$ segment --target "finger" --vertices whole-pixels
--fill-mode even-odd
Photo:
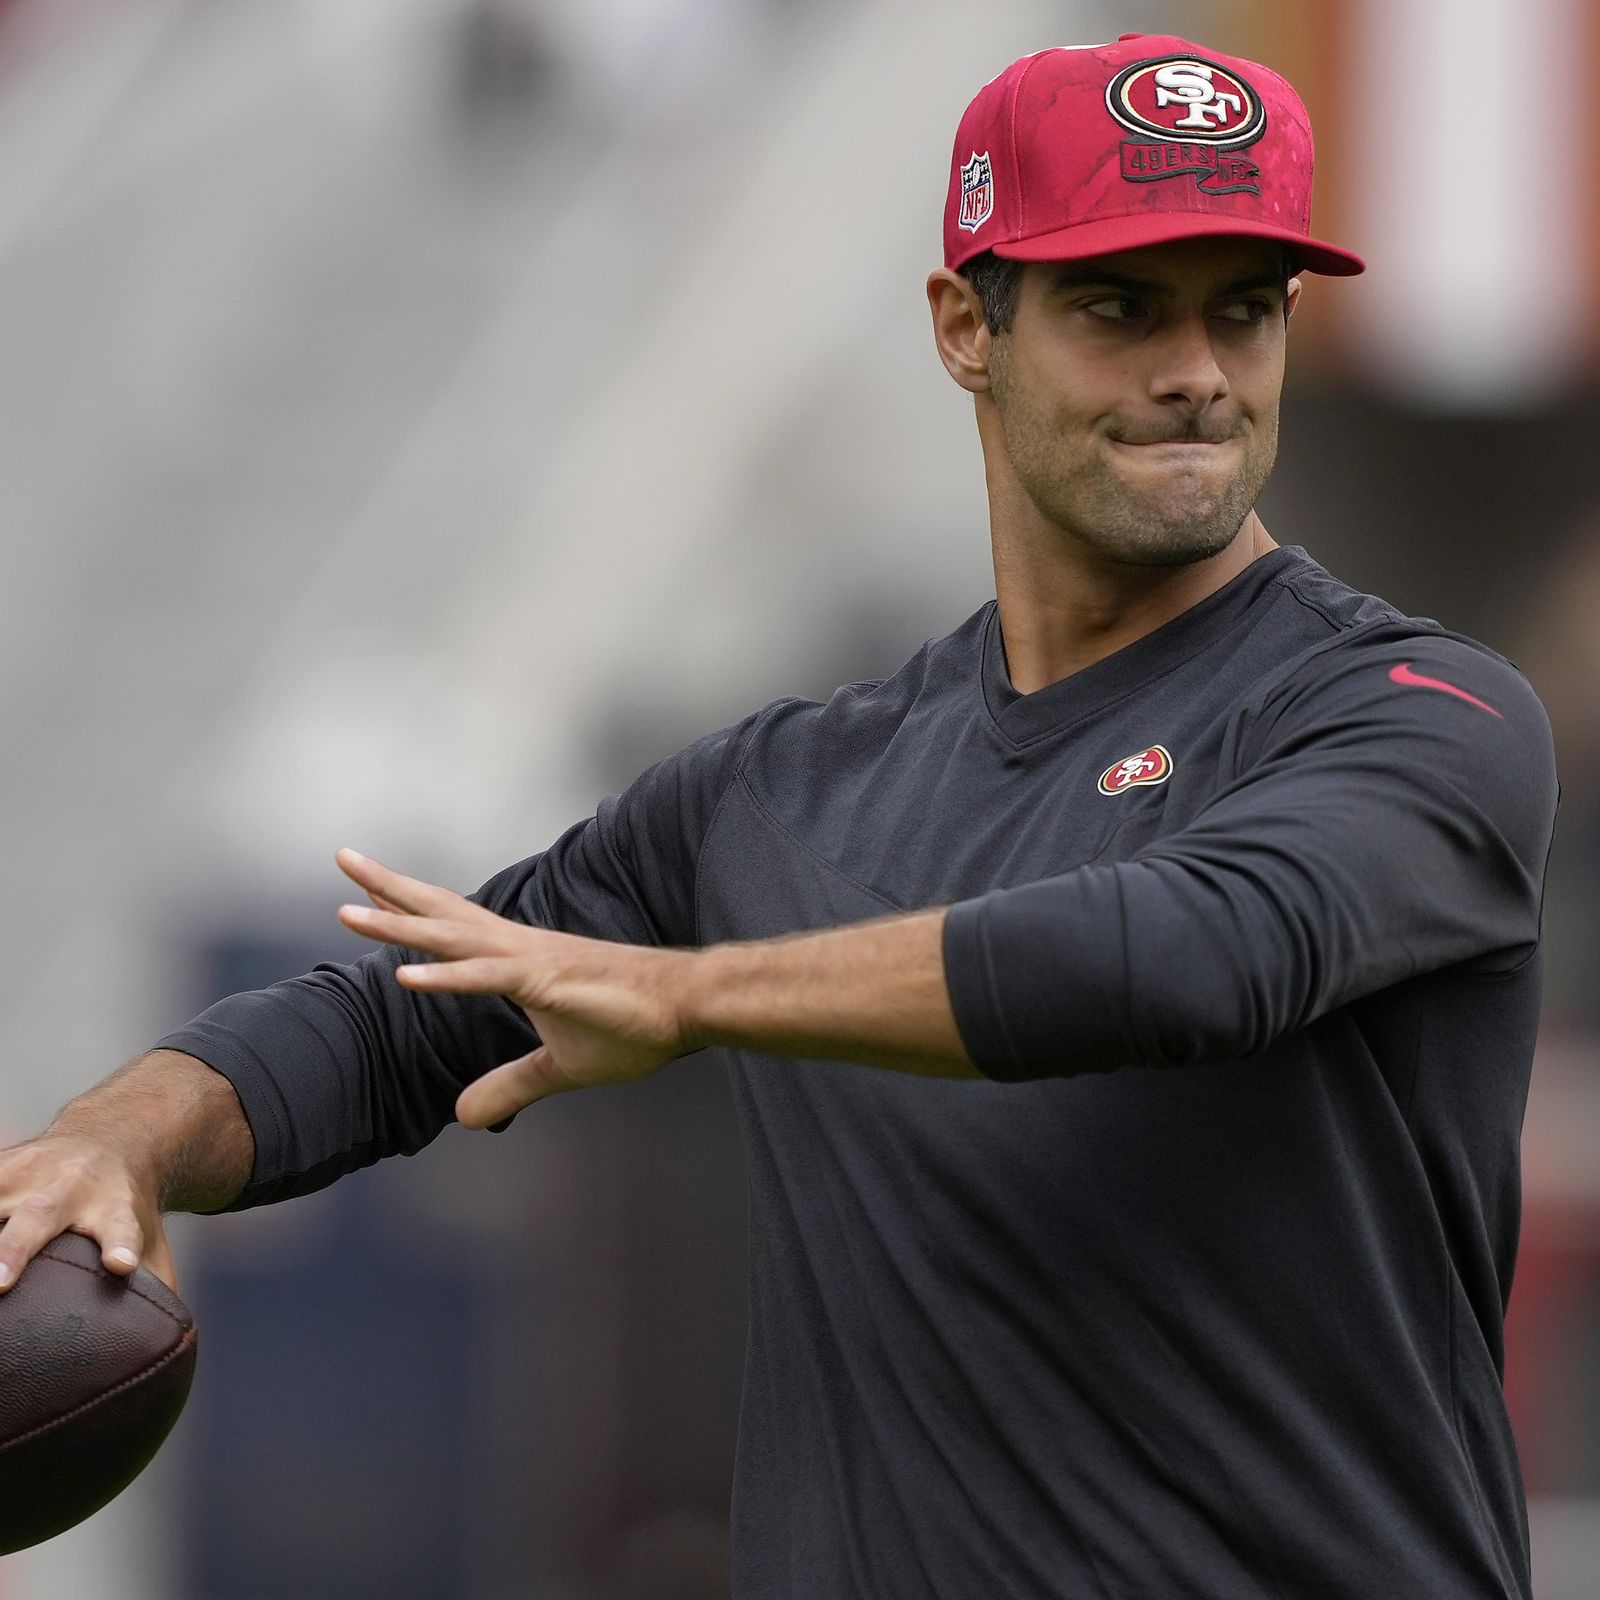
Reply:
[[[525,963],[511,957],[470,956],[461,958],[419,963],[409,963],[396,968],[395,977],[407,988],[419,991],[501,994],[516,999],[525,1006],[532,1003],[532,997],[526,993],[529,977]]]
[[[541,1045],[530,1053],[493,1069],[472,1083],[457,1097],[456,1112],[458,1121],[470,1128],[484,1128],[508,1118],[525,1107],[551,1094],[575,1087],[556,1070],[548,1047]]]
[[[423,914],[436,913],[448,907],[465,903],[464,898],[447,889],[401,874],[345,846],[336,852],[335,860],[342,871],[370,894],[376,893],[401,910]]]
[[[25,1194],[13,1204],[8,1218],[0,1233],[0,1292],[10,1288],[33,1257],[46,1244],[63,1230],[62,1201],[52,1190],[40,1189]]]
[[[105,1212],[102,1216],[90,1216],[69,1225],[72,1231],[85,1235],[100,1244],[102,1266],[119,1276],[129,1276],[142,1261],[145,1243],[144,1232],[133,1212],[124,1209]]]
[[[493,929],[472,928],[455,921],[380,910],[374,907],[348,904],[338,908],[339,919],[354,931],[376,940],[451,958],[482,953],[493,944]]]

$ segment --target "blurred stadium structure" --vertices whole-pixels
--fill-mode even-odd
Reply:
[[[1129,5],[798,0],[0,0],[0,441],[9,509],[0,632],[8,912],[0,968],[1,1122],[16,1135],[213,995],[343,952],[331,850],[344,841],[464,888],[541,845],[659,754],[773,696],[881,674],[991,594],[979,458],[968,411],[933,359],[920,280],[936,261],[949,140],[966,99],[1015,55],[1049,44],[1171,28],[1280,67],[1304,90],[1320,135],[1318,230],[1368,254],[1367,279],[1311,286],[1297,324],[1283,456],[1265,520],[1345,578],[1486,640],[1526,667],[1556,719],[1565,792],[1547,913],[1555,964],[1527,1134],[1527,1202],[1508,1379],[1528,1476],[1540,1600],[1593,1600],[1600,1561],[1600,929],[1600,118],[1587,82],[1600,60],[1595,0],[1347,0]],[[175,1229],[207,1344],[195,1400],[165,1458],[128,1496],[76,1533],[0,1565],[0,1600],[670,1600],[716,1594],[743,1321],[743,1181],[716,1068],[700,1061],[643,1086],[554,1103],[498,1141],[462,1135],[289,1207]]]

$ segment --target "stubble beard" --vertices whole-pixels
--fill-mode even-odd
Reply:
[[[1279,417],[1275,408],[1246,430],[1238,469],[1220,484],[1213,475],[1178,471],[1161,474],[1162,484],[1141,481],[1132,471],[1121,473],[1102,442],[1088,438],[1064,454],[1063,430],[1051,427],[1047,418],[1010,404],[998,390],[995,395],[1015,476],[1045,520],[1104,559],[1137,566],[1183,566],[1218,555],[1235,539],[1275,467]]]

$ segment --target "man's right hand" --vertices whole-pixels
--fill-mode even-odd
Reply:
[[[178,1276],[161,1220],[155,1183],[135,1173],[125,1155],[113,1146],[86,1134],[54,1131],[0,1152],[0,1216],[6,1219],[0,1230],[0,1293],[14,1284],[26,1264],[52,1239],[68,1228],[97,1241],[105,1268],[126,1277],[141,1263],[176,1292]]]
[[[62,1230],[73,1230],[98,1242],[105,1268],[125,1277],[142,1263],[176,1292],[177,1274],[161,1220],[162,1211],[218,1211],[235,1202],[252,1173],[255,1141],[230,1081],[198,1059],[172,1050],[155,1050],[142,1055],[64,1107],[48,1130],[0,1155],[0,1293],[14,1283],[29,1260]]]

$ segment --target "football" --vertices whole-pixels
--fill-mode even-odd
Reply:
[[[0,1554],[10,1553],[60,1534],[102,1507],[130,1483],[154,1456],[184,1407],[197,1356],[194,1318],[178,1296],[142,1266],[125,1279],[102,1268],[98,1243],[85,1236],[65,1231],[43,1248],[0,1302]]]

